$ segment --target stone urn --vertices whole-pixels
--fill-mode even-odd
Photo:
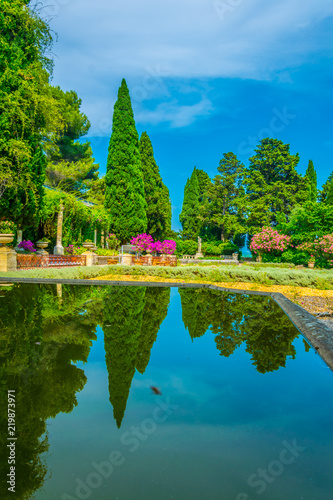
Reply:
[[[0,243],[1,245],[5,245],[9,243],[12,243],[14,239],[14,234],[10,233],[8,234],[0,234]],[[5,246],[1,246],[1,248],[6,248]]]
[[[94,249],[95,245],[93,242],[83,242],[82,244],[83,248],[84,248],[91,251],[92,250]]]
[[[308,262],[308,268],[314,268],[315,262]]]
[[[37,251],[37,254],[42,255],[48,255],[48,253],[45,249],[47,248],[49,243],[46,241],[41,240],[36,242],[37,247],[41,250]]]

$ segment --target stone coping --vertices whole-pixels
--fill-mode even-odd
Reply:
[[[208,284],[161,282],[122,281],[79,279],[60,279],[18,278],[12,278],[0,277],[0,284],[17,283],[58,284],[82,285],[97,286],[105,285],[122,286],[174,287],[183,288],[206,288],[230,293],[239,294],[270,296],[274,300],[290,319],[294,325],[312,346],[326,363],[333,372],[333,331],[300,306],[292,302],[281,293],[271,292],[263,292],[243,289],[245,290],[226,288]]]

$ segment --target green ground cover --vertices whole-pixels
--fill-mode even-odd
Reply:
[[[180,279],[186,281],[237,282],[256,283],[266,285],[282,285],[308,287],[320,289],[333,289],[333,272],[325,270],[299,269],[244,265],[240,266],[231,265],[211,266],[181,266],[177,267],[143,266],[126,266],[112,265],[110,266],[100,266],[54,269],[39,269],[4,273],[0,273],[0,277],[40,278],[69,279],[87,279],[97,277],[117,275],[130,275],[134,278],[141,276],[159,277],[165,279]]]

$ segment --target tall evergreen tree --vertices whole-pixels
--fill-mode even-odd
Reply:
[[[280,140],[269,138],[264,138],[258,147],[255,151],[255,155],[250,158],[250,164],[246,175],[245,184],[247,189],[248,201],[249,206],[247,224],[249,231],[253,233],[260,230],[262,226],[277,223],[277,214],[282,213],[288,218],[293,207],[305,201],[307,196],[306,184],[305,180],[297,173],[296,168],[299,162],[299,155],[290,155],[290,144],[285,144]]]
[[[244,205],[245,193],[242,184],[244,173],[244,166],[232,152],[225,153],[219,164],[218,170],[219,174],[215,176],[212,183],[208,186],[205,208],[205,218],[207,224],[212,224],[220,230],[221,241],[224,241],[238,234],[246,232],[243,221],[244,219]]]
[[[184,196],[182,208],[179,218],[182,225],[183,231],[183,237],[186,239],[196,239],[199,235],[202,223],[199,216],[200,212],[200,197],[199,184],[197,174],[195,166],[191,176],[187,181],[184,190]]]
[[[105,207],[109,213],[111,229],[123,243],[139,233],[146,232],[147,225],[146,205],[139,147],[139,138],[136,130],[129,92],[124,78],[118,92],[118,98],[114,107],[112,134],[110,140],[107,164],[105,203]]]
[[[315,202],[316,202],[318,197],[317,180],[317,174],[313,164],[312,160],[309,160],[308,167],[306,171],[305,178],[306,178],[308,194],[308,201]]]
[[[0,218],[8,218],[25,227],[38,225],[44,195],[43,186],[45,171],[45,160],[42,150],[43,137],[53,127],[61,127],[57,106],[50,92],[49,78],[52,70],[52,61],[44,56],[53,43],[49,26],[28,7],[29,2],[21,0],[2,0],[0,14],[0,172]]]
[[[152,235],[154,239],[162,239],[168,236],[171,229],[171,203],[168,189],[163,182],[157,165],[154,156],[153,148],[149,137],[147,133],[143,132],[140,139],[140,153],[141,157],[142,171],[144,182],[145,199],[147,204],[147,230],[148,234]]]
[[[332,189],[333,176],[333,172],[332,171],[327,180],[323,185],[319,195],[319,201],[326,203],[328,194]]]

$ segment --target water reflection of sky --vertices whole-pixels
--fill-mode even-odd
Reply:
[[[107,460],[111,451],[119,450],[125,461],[97,488],[91,490],[91,499],[148,500],[162,500],[172,498],[176,500],[228,499],[297,500],[330,500],[333,496],[333,482],[330,467],[333,449],[332,435],[333,385],[332,374],[313,349],[306,353],[301,335],[293,341],[296,351],[296,359],[287,359],[286,367],[262,375],[255,370],[244,343],[229,357],[222,357],[217,349],[212,331],[192,341],[181,320],[182,312],[180,299],[177,289],[171,289],[171,299],[167,318],[163,322],[151,352],[149,364],[144,374],[136,372],[132,382],[124,418],[120,430],[115,424],[108,391],[108,375],[105,364],[104,338],[102,330],[98,327],[98,339],[93,343],[87,364],[80,363],[76,366],[83,368],[88,379],[83,391],[77,394],[78,406],[69,414],[61,413],[48,421],[50,448],[47,465],[52,471],[52,476],[35,498],[40,499],[79,498],[75,495],[76,479],[84,480],[95,470],[93,464]],[[263,493],[259,494],[258,477],[252,478],[257,487],[247,485],[248,478],[277,461],[287,441],[291,446],[294,441],[305,449],[275,477],[271,475]],[[168,400],[172,405],[165,421],[157,424],[152,434],[143,434],[145,439],[133,438],[132,430],[153,416],[158,402]],[[149,387],[153,385],[159,387],[163,394],[160,399],[152,394]],[[138,448],[132,453],[133,439],[139,442]],[[123,444],[124,433],[129,440],[131,444]]]

